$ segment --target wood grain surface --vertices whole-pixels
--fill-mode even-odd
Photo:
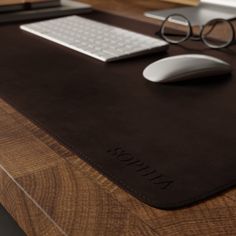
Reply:
[[[195,5],[199,4],[200,0],[161,0],[163,1],[176,3],[180,4],[191,5],[195,6]]]
[[[131,235],[135,236],[144,235],[173,236],[195,236],[236,235],[236,188],[228,191],[216,197],[187,208],[173,211],[166,211],[152,208],[136,199],[118,187],[90,166],[20,114],[4,101],[0,99],[0,201],[21,227],[29,236],[59,236],[63,235],[78,236],[106,236]],[[93,0],[85,2],[96,3],[98,8],[102,8],[107,11],[113,7],[114,12],[116,6],[121,9],[122,1],[110,1],[106,9],[105,6],[108,1],[100,0],[101,7],[97,1]],[[149,2],[149,7],[143,7],[145,1],[137,1],[137,6],[130,0],[128,4],[134,4],[139,10],[135,11],[132,7],[132,17],[138,18],[142,9],[148,9],[153,3]],[[140,21],[144,17],[140,16]]]
[[[19,4],[24,4],[25,0],[1,0],[0,2],[0,6],[6,5]]]

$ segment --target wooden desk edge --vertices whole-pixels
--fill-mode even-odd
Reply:
[[[2,100],[0,100],[0,128],[1,132],[0,139],[0,170],[1,202],[12,215],[28,235],[77,235],[171,235],[196,235],[236,235],[236,212],[235,208],[236,190],[231,190],[217,197],[192,207],[176,211],[164,211],[152,208],[140,202],[119,188],[53,139],[17,112]],[[132,17],[143,21],[143,15],[139,19],[140,9]]]

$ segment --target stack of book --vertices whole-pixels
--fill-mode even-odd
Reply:
[[[0,12],[8,12],[25,10],[34,9],[39,9],[51,7],[56,7],[60,6],[60,0],[1,0],[0,3]]]
[[[91,11],[91,6],[86,4],[81,3],[71,0],[0,0],[0,23],[15,22],[19,21],[32,20],[42,19],[68,15],[84,13]]]

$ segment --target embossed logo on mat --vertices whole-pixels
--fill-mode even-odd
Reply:
[[[160,173],[155,169],[146,164],[142,161],[136,158],[130,153],[126,151],[120,147],[115,147],[117,148],[109,149],[108,148],[107,153],[117,160],[124,163],[127,166],[134,169],[139,175],[152,183],[160,187],[160,189],[165,190],[169,188],[173,185],[174,181],[170,179],[166,176],[165,175]]]

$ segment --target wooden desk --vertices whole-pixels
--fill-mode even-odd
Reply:
[[[175,3],[168,2],[173,0],[166,0],[162,1],[158,0],[114,0],[82,0],[82,2],[88,3],[95,7],[97,9],[119,15],[139,20],[152,23],[157,24],[158,21],[156,19],[152,19],[144,16],[144,12],[147,11],[161,9],[173,8],[182,5]],[[198,0],[174,0],[176,2],[181,2],[190,5],[195,5],[200,1]]]
[[[188,208],[174,211],[166,211],[152,208],[134,198],[111,182],[91,167],[17,112],[2,100],[0,101],[0,201],[29,236],[59,236],[63,235],[82,236],[87,235],[91,236],[140,235],[158,235],[169,236],[198,235],[202,236],[209,235],[236,235],[236,188],[214,198]],[[141,20],[146,19],[142,16],[143,10],[156,8],[156,0],[152,2],[130,0],[127,4],[126,0],[121,1],[102,0],[104,1],[86,0],[85,2],[94,3],[98,8],[115,11],[119,9],[124,14],[131,12],[129,15]],[[171,6],[169,4],[160,3],[160,7]]]

